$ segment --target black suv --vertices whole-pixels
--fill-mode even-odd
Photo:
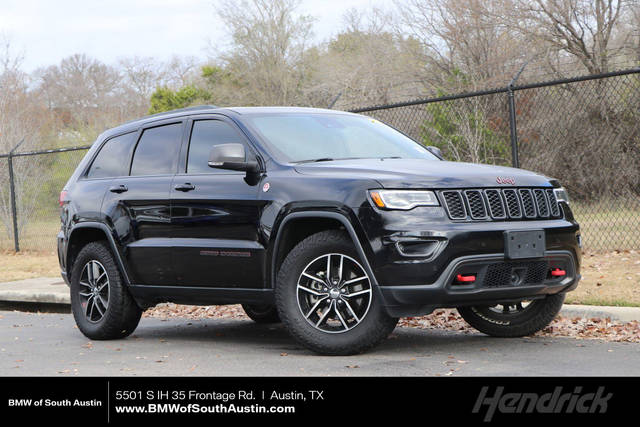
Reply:
[[[529,335],[545,327],[560,310],[566,292],[574,289],[579,281],[580,249],[579,227],[573,217],[566,192],[555,180],[528,171],[503,167],[443,161],[438,148],[427,148],[381,122],[365,116],[329,110],[273,107],[221,108],[205,106],[150,116],[107,131],[97,139],[66,185],[60,196],[62,229],[58,235],[58,251],[62,274],[71,289],[72,310],[79,329],[90,339],[124,338],[136,328],[143,310],[161,302],[204,305],[241,303],[249,317],[258,322],[283,322],[290,333],[304,346],[323,354],[354,354],[378,344],[393,330],[399,317],[423,315],[443,307],[456,307],[466,321],[485,334],[504,337]]]

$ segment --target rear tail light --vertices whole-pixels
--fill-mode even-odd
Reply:
[[[60,193],[59,198],[59,206],[62,207],[66,201],[67,199],[68,192],[66,190],[62,190]]]

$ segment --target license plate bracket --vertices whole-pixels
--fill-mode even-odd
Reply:
[[[509,259],[536,258],[544,257],[546,245],[545,232],[541,230],[511,231],[504,231],[505,251],[505,257]]]

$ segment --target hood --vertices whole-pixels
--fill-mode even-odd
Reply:
[[[347,178],[356,178],[377,180],[384,188],[419,188],[426,189],[488,187],[534,187],[552,186],[555,180],[526,170],[508,167],[458,162],[436,161],[417,159],[346,159],[331,161],[299,164],[295,166],[296,171],[306,175],[343,176]]]

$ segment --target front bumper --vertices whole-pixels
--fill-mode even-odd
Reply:
[[[568,206],[562,205],[566,217],[559,219],[516,221],[480,221],[456,222],[448,219],[441,208],[417,208],[410,211],[382,211],[372,208],[359,209],[358,216],[368,244],[367,256],[384,304],[391,316],[400,317],[427,314],[436,308],[453,307],[468,305],[492,305],[496,303],[543,297],[547,295],[573,290],[580,279],[581,250],[579,225],[575,221]],[[546,244],[543,258],[508,260],[505,255],[505,231],[545,230]],[[503,267],[515,263],[530,263],[547,268],[544,273],[535,280],[521,280],[514,284],[505,283],[497,284],[489,276],[485,284],[484,273],[490,265],[499,264]],[[478,274],[478,280],[471,285],[461,285],[453,280],[460,273]],[[560,278],[550,276],[549,268],[561,267],[566,270],[566,275]],[[425,252],[424,256],[414,253],[407,253],[406,249]],[[515,266],[526,274],[526,266]]]
[[[492,305],[498,303],[538,298],[575,289],[580,279],[575,259],[570,251],[548,251],[543,258],[520,260],[508,260],[501,254],[460,257],[452,262],[434,283],[422,285],[379,286],[384,305],[389,315],[396,317],[418,316],[431,313],[436,308],[456,307],[470,305]],[[491,266],[507,266],[506,270],[517,271],[526,271],[528,266],[547,265],[546,269],[558,267],[567,272],[564,276],[558,278],[548,275],[542,281],[535,283],[528,283],[523,278],[521,283],[510,283],[497,287],[486,277]],[[475,273],[478,279],[472,284],[459,283],[455,280],[459,273]]]

